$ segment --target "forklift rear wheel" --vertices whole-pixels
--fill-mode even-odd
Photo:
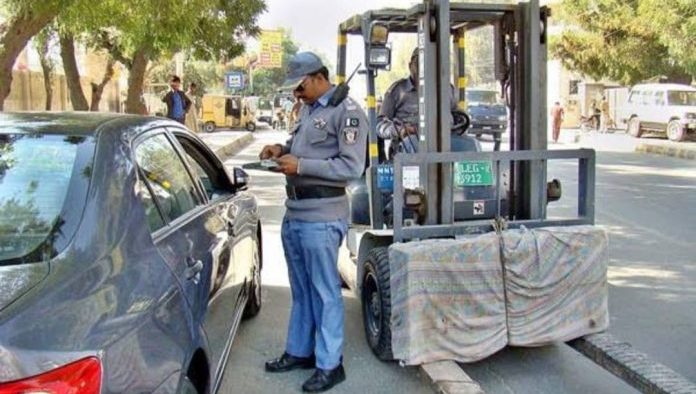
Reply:
[[[368,344],[375,355],[381,360],[386,361],[393,360],[393,356],[391,344],[391,330],[390,326],[391,316],[391,303],[388,248],[384,247],[378,247],[370,251],[364,264],[361,299],[363,312],[363,321]]]
[[[248,122],[246,125],[246,129],[251,132],[255,131],[256,126],[255,123],[251,122]]]
[[[206,122],[203,127],[205,132],[210,133],[214,132],[216,128],[216,127],[215,123],[211,122]]]

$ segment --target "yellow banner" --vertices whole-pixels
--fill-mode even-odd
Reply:
[[[283,35],[282,31],[266,30],[261,32],[260,43],[260,52],[258,66],[260,68],[280,68],[282,65],[282,58],[283,54],[282,43]]]

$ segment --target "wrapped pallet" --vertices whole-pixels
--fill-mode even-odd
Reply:
[[[507,230],[502,233],[502,258],[504,267],[509,344],[519,346],[538,346],[558,341],[565,341],[607,329],[609,321],[607,299],[607,235],[603,230],[593,226],[569,226],[565,227],[530,229]]]
[[[500,242],[496,233],[491,233],[462,240],[432,240],[391,245],[389,249],[391,298],[392,311],[391,320],[392,348],[394,357],[406,365],[412,365],[441,360],[454,360],[462,362],[473,362],[489,356],[504,347],[507,341],[504,295],[500,257]]]

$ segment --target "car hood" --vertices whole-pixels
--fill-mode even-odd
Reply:
[[[35,286],[47,277],[49,272],[49,266],[48,262],[37,263],[5,266],[0,266],[0,312]]]

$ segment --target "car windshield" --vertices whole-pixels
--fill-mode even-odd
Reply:
[[[64,135],[20,134],[0,134],[0,265],[9,264],[13,260],[32,255],[33,261],[42,260],[54,254],[52,238],[57,233],[64,222],[61,213],[65,204],[74,170],[79,145],[84,141],[85,137]]]
[[[466,99],[468,103],[473,104],[495,104],[498,102],[497,97],[497,93],[494,91],[486,91],[466,90]]]
[[[271,103],[269,100],[261,99],[263,100],[259,100],[258,108],[261,110],[268,110],[272,109]]]
[[[683,106],[696,106],[696,91],[668,91],[668,102],[670,105]]]

